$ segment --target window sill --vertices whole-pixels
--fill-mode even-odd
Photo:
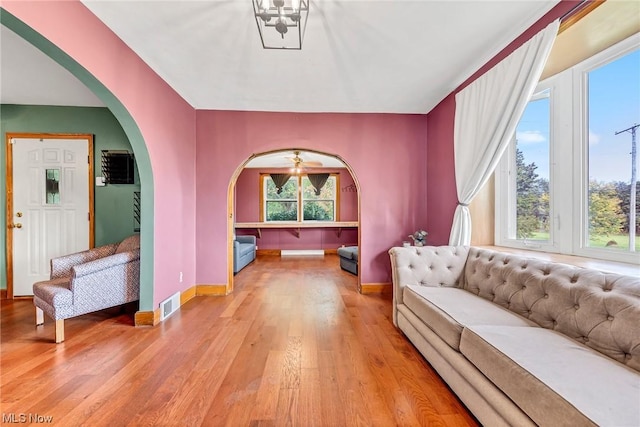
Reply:
[[[633,276],[640,277],[640,266],[634,264],[604,260],[599,259],[576,256],[536,251],[499,246],[483,245],[478,245],[477,247],[538,259],[572,265],[585,268],[595,269],[608,272]]]

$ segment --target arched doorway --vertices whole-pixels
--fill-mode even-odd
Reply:
[[[238,179],[245,168],[251,163],[261,158],[272,157],[282,158],[292,160],[295,164],[295,158],[300,152],[319,155],[336,160],[349,174],[353,181],[357,198],[356,204],[357,208],[357,241],[358,247],[361,247],[360,242],[360,202],[361,196],[360,189],[360,185],[352,167],[343,159],[339,155],[311,149],[287,148],[284,148],[275,150],[252,154],[241,164],[236,169],[231,178],[228,189],[227,220],[227,254],[228,276],[226,294],[233,292],[234,286],[233,255],[233,237],[235,233],[236,215],[236,205],[237,199],[236,190],[236,186]],[[267,167],[269,163],[264,163],[266,169],[277,169],[288,170],[292,167],[287,164],[283,166],[278,163],[274,163],[272,167]],[[358,271],[357,285],[359,291],[361,288],[361,280],[360,271]],[[338,192],[342,189],[337,188]]]
[[[105,105],[119,122],[129,141],[136,158],[140,181],[142,198],[141,203],[141,268],[140,311],[153,311],[154,282],[153,278],[154,274],[154,186],[150,157],[143,136],[134,119],[117,97],[86,69],[67,54],[32,28],[2,8],[0,15],[0,23],[8,28],[40,50],[72,74],[92,91]]]

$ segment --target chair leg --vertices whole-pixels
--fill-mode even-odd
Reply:
[[[44,314],[42,310],[38,307],[36,307],[36,326],[44,324]]]
[[[55,341],[56,343],[60,343],[64,341],[64,319],[59,319],[55,321],[56,326],[55,327]]]

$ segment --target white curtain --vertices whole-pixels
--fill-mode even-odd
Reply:
[[[516,127],[537,85],[559,28],[559,20],[556,20],[463,90],[456,94],[456,106],[454,128],[454,141],[455,173],[457,189],[458,205],[455,212],[449,241],[451,245],[469,245],[471,240],[471,219],[468,205],[489,179],[513,135]]]

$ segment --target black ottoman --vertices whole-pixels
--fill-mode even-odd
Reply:
[[[356,275],[358,274],[358,246],[350,246],[348,247],[344,247],[338,248],[337,252],[340,258],[340,265],[342,269]]]

